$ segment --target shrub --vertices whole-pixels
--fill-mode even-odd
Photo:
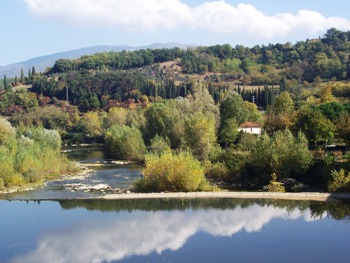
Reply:
[[[271,180],[267,187],[268,192],[285,192],[285,188],[282,184],[282,183],[275,181],[277,180],[277,176],[274,172],[271,176]]]
[[[328,183],[328,191],[331,192],[349,192],[350,190],[350,174],[349,172],[346,176],[346,171],[343,169],[338,170],[340,171],[334,170],[332,170],[331,173],[332,178]]]
[[[145,167],[142,172],[144,177],[138,180],[135,184],[137,190],[141,191],[152,192],[150,191],[158,192],[162,191],[177,192],[185,191],[183,192],[209,190],[210,188],[204,176],[204,170],[199,161],[194,158],[190,153],[184,152],[180,152],[179,154],[165,153],[161,155],[155,154],[149,154],[145,156]]]
[[[22,175],[17,173],[18,174],[14,174],[9,177],[8,176],[5,180],[5,184],[10,187],[19,186],[23,186],[25,184],[25,180],[23,176]]]
[[[5,186],[3,178],[0,178],[0,191],[5,189]]]
[[[41,171],[37,169],[29,169],[27,173],[23,175],[27,183],[33,183],[40,182],[43,178],[43,176],[42,171]]]
[[[0,178],[4,178],[9,176],[13,174],[14,172],[14,157],[9,154],[9,150],[5,147],[4,146],[0,146]]]
[[[60,151],[62,142],[61,143],[61,138],[57,130],[51,130],[38,127],[36,128],[31,128],[30,130],[26,131],[26,136],[27,134],[29,138],[34,140],[35,142],[39,143],[42,148],[49,148],[58,151]]]
[[[211,178],[219,180],[228,178],[230,174],[230,170],[229,169],[226,165],[225,163],[219,162],[213,164],[208,161],[208,162],[205,163],[205,172],[206,176]]]
[[[21,135],[18,131],[19,137],[16,139],[16,130],[6,121],[0,118],[0,188],[9,187],[21,186],[27,183],[37,182],[50,177],[73,172],[77,172],[77,168],[71,164],[66,157],[64,157],[60,151],[61,147],[61,139],[57,131],[44,129],[39,127],[32,127],[23,131],[25,135]]]

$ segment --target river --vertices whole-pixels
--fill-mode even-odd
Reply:
[[[348,215],[339,214],[338,207],[344,212],[349,206],[341,207],[322,202],[227,199],[199,199],[168,200],[158,199],[156,200],[73,200],[51,201],[0,201],[0,262],[9,263],[83,263],[92,262],[96,263],[111,262],[288,262],[328,262],[349,262],[350,250],[350,228]]]
[[[53,181],[48,182],[42,187],[36,190],[0,195],[0,199],[23,200],[55,200],[81,198],[95,198],[110,193],[117,193],[125,191],[131,186],[133,181],[137,179],[141,174],[142,167],[140,163],[106,159],[101,147],[95,146],[87,146],[85,147],[74,147],[64,149],[65,154],[72,160],[80,163],[84,169],[88,169],[87,172],[81,175],[64,177]]]
[[[104,200],[95,198],[110,192],[122,191],[130,186],[131,182],[139,176],[142,167],[137,164],[106,160],[101,149],[85,148],[83,149],[69,149],[67,153],[72,159],[82,162],[86,167],[94,170],[84,176],[67,178],[48,183],[42,188],[32,191],[2,196],[0,203],[0,263],[70,263],[141,262],[320,262],[348,262],[350,255],[350,202],[289,201],[262,199],[185,199]]]

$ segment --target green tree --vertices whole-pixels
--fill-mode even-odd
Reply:
[[[127,111],[126,122],[127,125],[131,127],[135,127],[142,131],[145,129],[146,123],[146,118],[145,118],[143,109],[139,108],[135,109],[137,110],[132,110],[132,109]]]
[[[348,114],[342,114],[339,118],[336,127],[338,138],[342,140],[347,146],[348,148],[350,145],[350,115]]]
[[[6,75],[5,74],[3,80],[4,90],[9,90],[10,88]]]
[[[247,108],[244,107],[244,103],[242,97],[237,93],[229,93],[223,101],[221,102],[220,107],[220,114],[222,123],[224,123],[229,119],[235,118],[234,119],[236,120],[238,124],[240,124],[247,120],[248,115],[249,117],[249,111],[248,113]]]
[[[329,119],[325,118],[323,114],[319,110],[305,107],[298,111],[296,118],[295,126],[297,130],[301,130],[305,134],[309,141],[313,141],[316,144],[321,142],[325,143],[329,142],[333,140],[335,135],[335,127],[333,123]]]
[[[248,115],[247,120],[254,122],[261,123],[259,124],[263,123],[263,117],[261,113],[260,113],[256,104],[251,102],[245,101],[244,102],[244,106],[249,114]]]
[[[205,116],[202,112],[197,112],[187,118],[185,124],[185,143],[190,149],[193,155],[197,157],[201,160],[207,160],[209,156],[211,149],[216,142],[215,127],[215,123],[214,118],[210,116]]]
[[[160,155],[166,153],[171,153],[170,143],[169,139],[165,138],[165,139],[162,137],[158,135],[155,136],[155,137],[150,140],[151,144],[149,148],[149,152],[154,154],[158,154]]]
[[[221,144],[231,144],[235,142],[239,133],[238,129],[238,125],[236,119],[232,118],[227,120],[223,123],[222,123],[219,134],[219,140]]]
[[[101,135],[102,129],[102,123],[99,114],[96,112],[89,112],[85,114],[84,115],[80,120],[80,125],[81,125],[88,136],[93,137]]]
[[[20,82],[22,84],[24,84],[24,77],[23,68],[21,68]]]
[[[286,114],[291,114],[294,110],[294,104],[289,92],[283,91],[285,92],[280,93],[280,95],[276,98],[272,107],[272,111],[275,115]]]
[[[190,153],[180,152],[179,154],[165,153],[160,155],[156,154],[149,154],[145,156],[145,167],[142,172],[144,177],[135,183],[136,188],[138,191],[149,192],[162,192],[160,191],[179,192],[204,191],[210,189],[204,175],[204,170],[199,161],[194,158]]]
[[[28,69],[28,84],[31,84],[32,82],[32,74],[31,69]]]
[[[115,124],[124,125],[126,124],[127,117],[127,113],[128,113],[126,109],[119,107],[114,107],[110,108],[106,117],[104,120],[104,127],[107,128]]]
[[[176,103],[173,99],[165,102],[155,103],[150,106],[145,113],[145,117],[147,121],[145,131],[145,139],[147,143],[157,134],[164,138],[169,138],[172,148],[179,148],[181,144],[182,139],[184,135],[184,117],[180,110],[176,107]]]
[[[142,136],[141,132],[136,128],[127,126],[114,125],[105,133],[105,147],[108,155],[114,158],[128,160],[143,160],[146,149]]]
[[[345,113],[346,109],[341,103],[335,102],[330,102],[319,105],[319,108],[325,117],[332,121],[333,123],[337,122],[337,121],[341,115]]]
[[[265,134],[261,136],[257,142],[255,147],[252,151],[252,157],[251,164],[257,174],[263,176],[262,180],[266,183],[270,175],[274,173],[279,177],[293,177],[302,175],[311,164],[312,162],[312,156],[308,148],[308,141],[303,133],[299,132],[296,139],[288,129],[283,131],[278,131],[271,137]]]

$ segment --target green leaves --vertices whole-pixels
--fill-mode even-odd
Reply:
[[[61,153],[61,139],[59,133],[55,130],[51,130],[31,127],[26,130],[23,134],[17,130],[19,136],[16,136],[16,130],[12,127],[10,123],[0,117],[0,188],[21,186],[26,183],[31,183],[40,181],[45,178],[76,171],[77,170]]]
[[[239,94],[235,93],[232,93],[228,94],[225,100],[221,102],[220,109],[221,120],[223,123],[227,120],[232,118],[236,119],[237,123],[240,124],[247,120],[249,114],[247,110],[244,106],[244,103],[242,98]]]
[[[257,174],[266,175],[270,175],[271,173],[275,173],[280,177],[287,177],[300,175],[312,164],[312,156],[308,149],[308,143],[306,137],[300,132],[296,138],[292,135],[290,131],[286,129],[285,131],[278,131],[271,137],[265,134],[261,136],[252,152],[252,164]]]
[[[114,125],[106,132],[105,139],[105,147],[108,153],[111,157],[126,160],[143,160],[146,149],[142,136],[141,132],[136,128],[127,126]]]
[[[142,173],[145,176],[135,184],[137,190],[141,191],[152,192],[158,192],[162,191],[177,192],[202,191],[210,188],[209,187],[204,176],[204,170],[199,161],[194,158],[190,153],[184,152],[180,152],[179,154],[165,153],[160,155],[156,154],[149,154],[145,156],[145,167]]]
[[[209,116],[205,116],[202,112],[197,112],[187,118],[185,124],[185,140],[186,146],[188,146],[193,154],[201,160],[207,160],[209,155],[210,150],[213,145],[216,141],[215,130],[215,124],[214,119]]]
[[[340,171],[334,170],[332,170],[331,173],[332,178],[328,183],[328,191],[331,192],[349,192],[350,190],[350,173],[348,173],[343,169],[338,170]]]
[[[308,140],[317,143],[321,142],[326,143],[333,140],[335,132],[335,127],[333,123],[328,119],[324,117],[322,113],[318,110],[313,109],[308,107],[304,107],[298,112],[295,125],[297,129],[302,131],[307,136]]]

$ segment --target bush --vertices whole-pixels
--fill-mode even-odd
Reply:
[[[334,170],[331,171],[332,180],[328,182],[328,191],[331,192],[350,192],[350,174],[349,172],[346,176],[346,171],[343,169],[338,170],[340,171]]]
[[[5,189],[5,186],[3,178],[0,178],[0,191]]]
[[[206,162],[205,165],[205,172],[206,176],[217,180],[221,180],[226,179],[228,178],[230,174],[230,170],[229,169],[225,164],[225,163],[218,162],[213,164],[209,162]]]
[[[114,158],[122,159],[127,160],[143,160],[146,149],[141,133],[137,128],[126,126],[114,125],[106,132],[105,139],[105,147],[108,155]]]
[[[39,181],[43,180],[43,176],[42,171],[41,171],[37,169],[29,169],[27,173],[23,175],[27,183],[32,183],[41,182]]]
[[[170,192],[179,192],[200,191],[209,190],[210,188],[204,176],[204,170],[199,161],[194,158],[190,153],[184,152],[180,152],[179,154],[165,153],[161,155],[155,154],[149,154],[145,156],[145,167],[142,172],[144,177],[138,180],[135,184],[135,186],[138,191],[153,192],[169,191]]]
[[[23,186],[25,184],[25,180],[23,176],[22,175],[17,173],[18,174],[11,175],[11,176],[6,178],[5,180],[5,184],[9,187],[19,186]]]
[[[284,185],[283,187],[282,183],[275,181],[277,180],[277,176],[274,172],[271,176],[271,180],[267,187],[268,192],[284,192],[286,191]]]

